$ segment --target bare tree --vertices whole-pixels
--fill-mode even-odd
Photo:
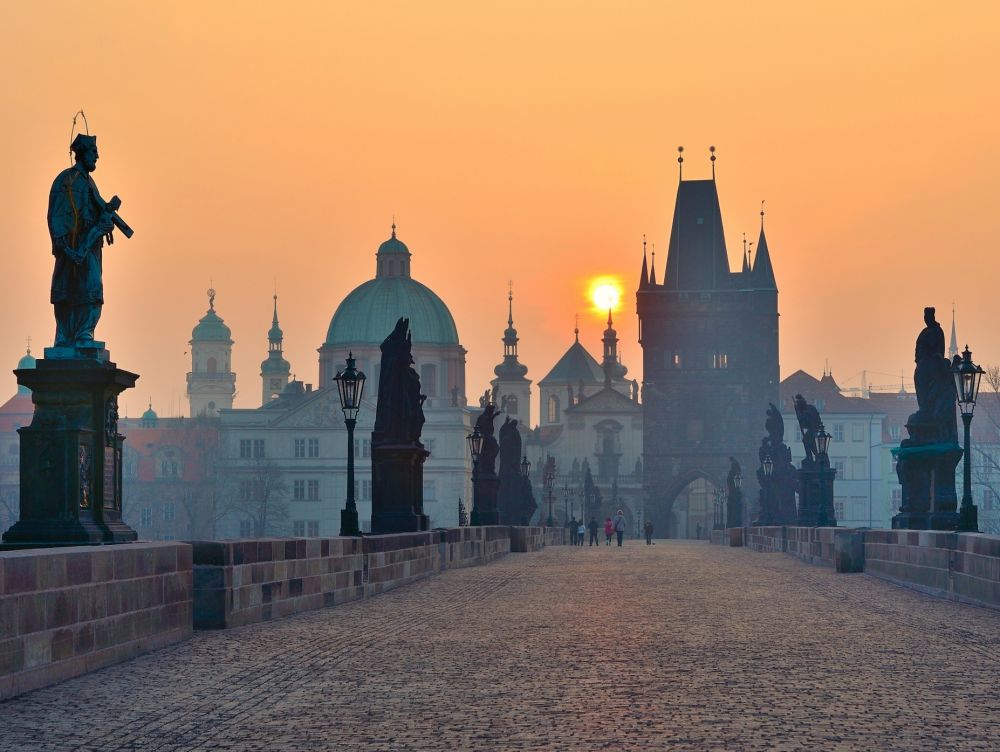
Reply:
[[[285,534],[289,517],[288,490],[282,471],[274,464],[264,458],[256,458],[252,464],[232,476],[225,501],[227,514],[231,509],[238,518],[251,521],[254,538]]]

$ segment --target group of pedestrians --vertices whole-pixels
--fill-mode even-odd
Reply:
[[[593,514],[590,520],[586,525],[582,520],[578,521],[574,517],[567,525],[570,531],[571,546],[583,546],[589,531],[589,546],[600,546],[598,534],[602,526]],[[619,509],[613,519],[610,515],[604,520],[603,529],[605,537],[605,545],[610,546],[613,537],[617,537],[617,546],[622,546],[626,524],[623,510]]]

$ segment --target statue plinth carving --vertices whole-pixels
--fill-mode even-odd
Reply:
[[[909,435],[892,454],[896,460],[896,472],[902,488],[900,511],[892,519],[893,529],[920,529],[953,530],[959,525],[955,471],[963,452],[957,441],[956,394],[951,362],[944,356],[945,341],[943,329],[935,319],[935,308],[924,308],[925,327],[916,339],[914,380],[918,406],[917,412],[909,416],[906,426]]]
[[[411,352],[412,342],[407,318],[400,318],[393,330],[381,345],[382,354],[375,422],[372,438],[372,511],[371,532],[376,533],[392,533],[425,531],[429,529],[429,518],[423,511],[423,465],[430,452],[426,450],[420,440],[424,417],[422,407],[426,397],[420,393],[419,376],[414,369]]]
[[[122,521],[122,454],[124,438],[118,431],[117,397],[126,389],[134,387],[138,375],[120,369],[113,363],[86,359],[58,360],[45,358],[38,361],[35,368],[15,370],[18,383],[31,389],[35,409],[31,424],[18,430],[20,437],[20,519],[3,535],[4,547],[17,548],[119,543],[137,540],[137,533]]]

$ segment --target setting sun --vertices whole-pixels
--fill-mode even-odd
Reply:
[[[601,277],[592,281],[590,288],[590,298],[596,310],[603,312],[610,310],[616,310],[619,308],[622,295],[622,289],[620,283],[616,278],[610,277]]]

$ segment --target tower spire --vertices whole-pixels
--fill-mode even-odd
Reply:
[[[646,249],[646,237],[644,233],[642,242],[643,248],[643,258],[639,286],[640,289],[646,288],[649,284],[648,267]]]
[[[715,169],[716,156],[715,154],[716,148],[713,144],[709,149],[711,154],[710,158],[712,170],[712,178],[714,182],[716,176]]]
[[[651,268],[649,282],[651,286],[655,286],[657,283],[656,279],[655,258],[655,243],[651,245],[652,252],[651,255]]]
[[[579,343],[579,315],[578,312],[575,316],[575,325],[574,329],[575,341]]]
[[[743,252],[742,267],[741,272],[746,275],[750,273],[750,269],[749,258],[747,248],[747,243],[746,234],[744,231],[743,236]]]
[[[955,317],[955,306],[953,301],[952,310],[952,322],[949,349],[949,358],[953,360],[959,353],[957,342],[956,324]]]

